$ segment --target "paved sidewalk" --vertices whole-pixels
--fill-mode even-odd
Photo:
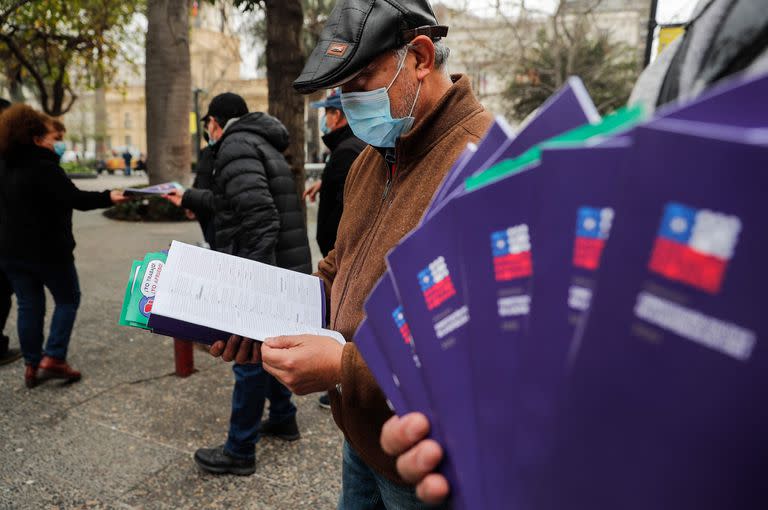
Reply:
[[[341,436],[328,412],[317,407],[317,395],[296,398],[302,439],[292,444],[266,438],[257,445],[257,471],[252,477],[216,476],[202,474],[191,460],[195,448],[223,443],[226,436],[233,378],[230,366],[196,350],[195,359],[199,372],[184,380],[173,376],[172,340],[115,325],[131,260],[148,251],[165,248],[172,239],[193,243],[202,239],[197,223],[126,223],[107,220],[99,211],[75,213],[76,258],[83,294],[82,303],[70,347],[70,362],[85,373],[82,382],[65,387],[50,381],[31,391],[24,387],[22,361],[0,368],[0,509],[96,508],[139,509],[171,508],[334,509],[340,485]],[[106,176],[76,182],[83,190],[140,184],[143,178]],[[15,311],[6,329],[16,347]],[[317,213],[310,207],[310,219]],[[49,295],[49,315],[53,306]]]

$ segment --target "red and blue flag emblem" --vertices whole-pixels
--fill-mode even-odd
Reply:
[[[594,271],[599,267],[602,253],[609,235],[614,215],[613,208],[599,208],[584,206],[578,209],[577,214],[576,235],[574,243],[573,266]]]
[[[392,316],[396,324],[403,339],[406,344],[411,344],[413,340],[411,332],[408,324],[406,320],[404,315],[402,306],[399,306],[393,311]]]
[[[741,228],[741,221],[736,217],[704,209],[697,209],[678,203],[670,203],[666,205],[649,264],[649,269],[671,280],[678,281],[712,294],[719,292],[729,260],[732,258]]]
[[[491,243],[495,277],[496,281],[506,281],[531,276],[532,268],[531,248],[528,225],[522,224],[491,233]]]
[[[428,310],[432,310],[438,307],[448,299],[457,293],[451,279],[444,257],[440,256],[432,262],[424,269],[418,273],[419,283],[427,305]]]

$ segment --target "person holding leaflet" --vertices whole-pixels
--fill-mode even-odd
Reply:
[[[9,279],[18,300],[18,333],[25,364],[25,383],[28,388],[35,387],[41,379],[56,378],[71,382],[79,381],[82,375],[66,362],[68,348],[80,300],[80,289],[73,253],[75,242],[72,231],[72,211],[105,208],[127,200],[120,190],[97,192],[81,191],[73,184],[58,163],[66,147],[63,141],[63,125],[26,105],[18,104],[11,107],[0,116],[0,155],[7,163],[0,173],[0,267]],[[55,306],[48,339],[44,347],[45,287],[54,297]]]
[[[164,196],[172,203],[190,210],[206,221],[204,229],[206,240],[216,251],[304,273],[311,272],[311,258],[305,226],[291,171],[282,153],[288,146],[289,134],[279,120],[263,112],[249,112],[244,98],[228,91],[213,98],[203,119],[210,145],[203,163],[210,172],[209,183],[185,191],[175,190]],[[295,406],[291,400],[291,392],[258,364],[232,366],[235,377],[228,436],[224,444],[208,448],[198,448],[193,459],[202,470],[215,474],[251,475],[255,470],[255,446],[262,435],[271,435],[287,441],[294,441],[300,438]],[[261,421],[266,399],[270,402],[268,419]]]

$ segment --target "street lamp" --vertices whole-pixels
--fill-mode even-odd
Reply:
[[[651,0],[646,41],[646,44],[644,60],[644,67],[648,66],[650,62],[655,29],[656,29],[657,25],[656,17],[658,4],[658,0]]]
[[[200,123],[199,106],[199,94],[206,94],[206,90],[199,88],[194,88],[193,91],[193,102],[195,118],[196,127],[195,132],[196,156],[196,161],[199,162],[201,153],[201,136],[200,131],[201,127]]]

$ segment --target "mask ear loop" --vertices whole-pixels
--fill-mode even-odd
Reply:
[[[418,101],[420,90],[422,83],[420,79],[419,84],[417,90],[416,96],[408,115],[408,117],[411,117]]]
[[[397,70],[395,75],[388,86],[386,88],[387,93],[388,91],[394,83],[399,75],[403,67],[404,67],[405,61],[407,57],[407,51],[410,45],[406,45],[406,51],[400,62]]]

